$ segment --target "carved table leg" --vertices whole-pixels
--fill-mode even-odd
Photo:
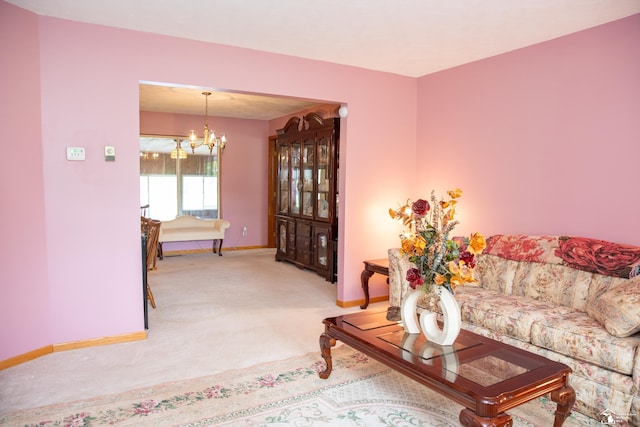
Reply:
[[[552,400],[557,403],[557,408],[555,414],[554,427],[561,427],[566,419],[570,414],[576,398],[574,389],[569,386],[552,392],[551,397]]]
[[[332,369],[332,364],[331,347],[335,346],[336,342],[336,339],[331,337],[328,334],[324,333],[320,336],[319,342],[320,344],[321,354],[326,363],[326,369],[319,373],[320,378],[326,379],[330,376]]]
[[[509,427],[513,426],[512,417],[505,413],[498,414],[496,418],[487,418],[479,416],[469,409],[465,408],[460,413],[459,420],[462,425],[466,427]]]
[[[365,298],[365,303],[359,307],[362,309],[366,309],[368,307],[370,298],[369,295],[369,286],[368,282],[370,277],[375,273],[366,269],[362,271],[361,276],[361,282],[362,288],[364,292]]]

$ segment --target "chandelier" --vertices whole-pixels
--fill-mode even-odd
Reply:
[[[213,149],[217,147],[224,150],[227,140],[226,135],[222,133],[220,137],[218,137],[213,130],[210,130],[208,124],[208,98],[211,94],[211,92],[201,92],[205,97],[205,123],[202,141],[197,136],[195,130],[190,130],[189,143],[193,154],[195,154],[195,149],[204,145],[208,146],[211,156],[213,153]]]

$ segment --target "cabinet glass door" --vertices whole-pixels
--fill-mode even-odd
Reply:
[[[302,184],[300,167],[301,151],[300,142],[295,142],[291,144],[291,182],[290,180],[291,188],[291,213],[299,216],[301,207],[301,194]]]
[[[313,234],[314,244],[314,267],[319,271],[327,272],[330,265],[332,255],[330,238],[329,227],[325,225],[315,225]]]
[[[285,144],[279,146],[279,166],[278,164],[279,172],[279,207],[278,212],[280,213],[287,214],[289,207],[289,146]]]
[[[287,253],[287,224],[286,220],[278,220],[278,229],[279,249],[278,249],[283,255]]]
[[[302,198],[303,216],[312,218],[314,214],[314,179],[313,175],[314,167],[314,140],[307,140],[303,143],[302,172],[303,189]]]
[[[317,264],[324,267],[328,267],[328,237],[326,233],[321,233],[316,235],[316,246],[317,244],[316,260]]]
[[[330,204],[329,206],[330,178],[329,171],[330,159],[329,142],[327,138],[321,138],[317,145],[317,154],[318,158],[317,169],[317,208],[316,206],[317,217],[324,219],[329,218]]]

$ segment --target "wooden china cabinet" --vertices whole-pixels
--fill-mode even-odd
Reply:
[[[322,119],[318,114],[310,113],[301,118],[294,117],[289,120],[283,129],[277,130],[276,150],[278,158],[278,179],[276,219],[276,261],[285,261],[293,263],[300,267],[313,270],[332,283],[336,281],[337,270],[336,259],[338,224],[337,211],[339,124],[339,118]]]

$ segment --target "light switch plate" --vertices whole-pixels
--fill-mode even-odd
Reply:
[[[85,159],[85,148],[83,147],[67,147],[67,151],[66,156],[67,156],[67,160],[72,161],[84,161]]]

